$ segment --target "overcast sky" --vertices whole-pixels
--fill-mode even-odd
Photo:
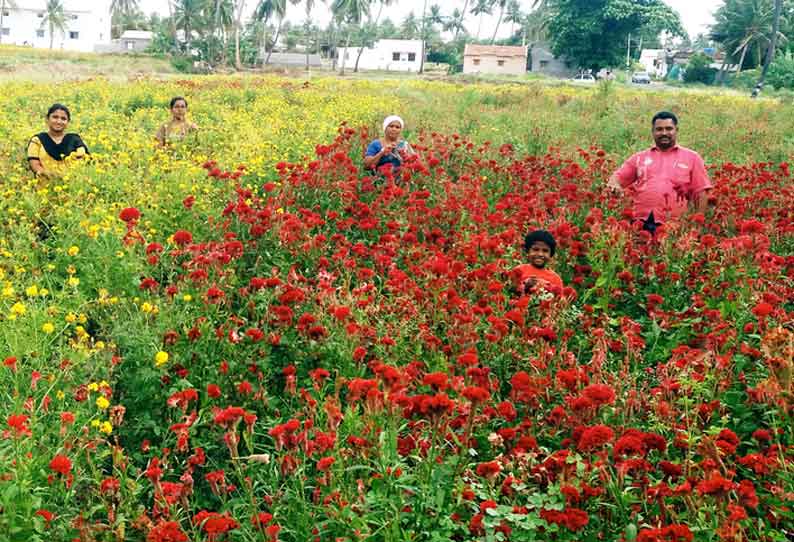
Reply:
[[[707,25],[713,21],[713,12],[722,4],[722,0],[664,0],[672,7],[679,12],[685,28],[693,38],[697,34],[705,31]],[[392,6],[384,8],[384,17],[389,17],[397,24],[412,10],[417,16],[422,13],[423,0],[396,0]],[[141,8],[147,13],[155,11],[167,16],[168,11],[166,0],[140,0]],[[314,17],[319,24],[324,25],[330,20],[330,12],[326,4],[317,0]],[[462,8],[464,0],[428,0],[428,6],[437,3],[442,6],[442,13],[450,12],[455,8]],[[302,5],[296,5],[288,4],[288,19],[293,22],[299,22],[303,20],[304,9]],[[483,19],[481,38],[492,34],[497,17]],[[469,31],[474,35],[477,31],[478,21],[476,17],[470,15],[465,22]],[[499,37],[508,36],[510,24],[502,24],[500,28]],[[246,5],[250,12],[259,0],[246,0]],[[519,0],[525,10],[529,10],[532,0]],[[470,6],[475,2],[469,1]]]

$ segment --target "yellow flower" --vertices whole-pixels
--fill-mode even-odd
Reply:
[[[69,286],[75,287],[79,285],[80,283],[80,279],[76,277],[73,276],[69,278],[67,282]]]
[[[45,333],[50,334],[54,332],[55,328],[54,324],[50,322],[46,322],[42,327],[42,331]]]
[[[67,254],[72,257],[76,256],[79,252],[80,250],[78,246],[73,245],[67,250]]]
[[[90,382],[87,387],[89,391],[96,391],[99,389],[99,385],[95,382]]]
[[[95,419],[91,421],[90,424],[93,427],[99,427],[100,425],[100,421]]]
[[[186,294],[183,296],[183,300],[186,302],[188,302],[192,301],[193,298],[192,297],[190,294]]]
[[[39,291],[39,296],[43,297],[48,295],[49,293],[48,289],[44,288],[41,288]]]
[[[11,308],[11,313],[15,316],[20,316],[25,314],[26,313],[26,309],[25,305],[20,302],[16,302]]]
[[[149,302],[145,302],[141,305],[140,310],[145,313],[149,313],[153,311],[153,307]]]
[[[13,297],[15,293],[14,287],[9,284],[7,284],[7,285],[3,287],[2,294],[3,297]]]
[[[109,421],[105,421],[100,424],[99,430],[104,433],[107,434],[111,434],[113,430],[113,426],[112,425]]]
[[[96,403],[97,407],[103,410],[108,408],[110,404],[108,400],[108,399],[103,396],[99,396],[96,400]]]
[[[168,353],[163,351],[158,351],[160,352],[157,352],[154,359],[155,359],[155,363],[157,367],[161,366],[168,362],[169,358],[169,354]]]
[[[25,292],[28,297],[34,297],[38,295],[39,293],[37,285],[33,285],[26,288]]]
[[[58,400],[62,400],[65,398],[65,394],[62,390],[58,390],[56,393],[56,397]]]
[[[74,323],[77,319],[77,315],[75,315],[75,314],[71,312],[66,315],[65,319],[67,323]]]

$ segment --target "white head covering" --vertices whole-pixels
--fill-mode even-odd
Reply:
[[[391,115],[387,117],[386,117],[383,122],[383,131],[385,132],[386,128],[393,122],[395,121],[399,122],[402,128],[404,128],[405,124],[403,120],[400,116],[395,115]]]

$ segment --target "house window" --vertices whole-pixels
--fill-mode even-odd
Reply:
[[[45,36],[45,32],[43,29],[40,29],[36,30],[36,37],[39,38],[44,38]]]
[[[37,15],[38,18],[44,18],[44,12],[39,12]]]
[[[395,61],[399,61],[400,59],[400,53],[398,52],[393,52],[392,55],[392,60]]]
[[[129,51],[131,51],[135,49],[135,45],[133,41],[127,41],[126,44],[126,49]]]
[[[480,65],[480,60],[479,58],[475,58],[474,60],[473,58],[473,65],[477,66]]]
[[[499,59],[498,61],[497,59],[497,63],[500,67],[504,66],[505,62],[503,59]]]
[[[69,34],[69,39],[75,40],[79,39],[79,32],[77,31],[70,31]]]
[[[3,11],[3,15],[4,17],[8,17],[10,16],[10,12],[6,10]]]
[[[540,65],[540,69],[544,69],[548,68],[548,66],[549,62],[546,60],[541,60],[539,64]]]
[[[9,36],[10,34],[10,28],[6,27],[0,29],[0,33],[4,36]]]
[[[408,61],[411,62],[415,61],[416,59],[416,53],[408,53]]]
[[[78,20],[78,15],[71,15],[71,20]]]

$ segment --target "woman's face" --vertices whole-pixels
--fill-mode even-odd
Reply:
[[[182,120],[185,118],[187,110],[187,103],[182,100],[178,100],[171,109],[172,117],[177,120]]]
[[[50,114],[47,118],[47,123],[49,130],[55,133],[59,133],[65,131],[68,125],[69,121],[68,116],[65,111],[61,110],[56,110]]]
[[[386,127],[385,134],[388,140],[397,140],[400,136],[402,129],[402,124],[398,121],[393,121]]]

